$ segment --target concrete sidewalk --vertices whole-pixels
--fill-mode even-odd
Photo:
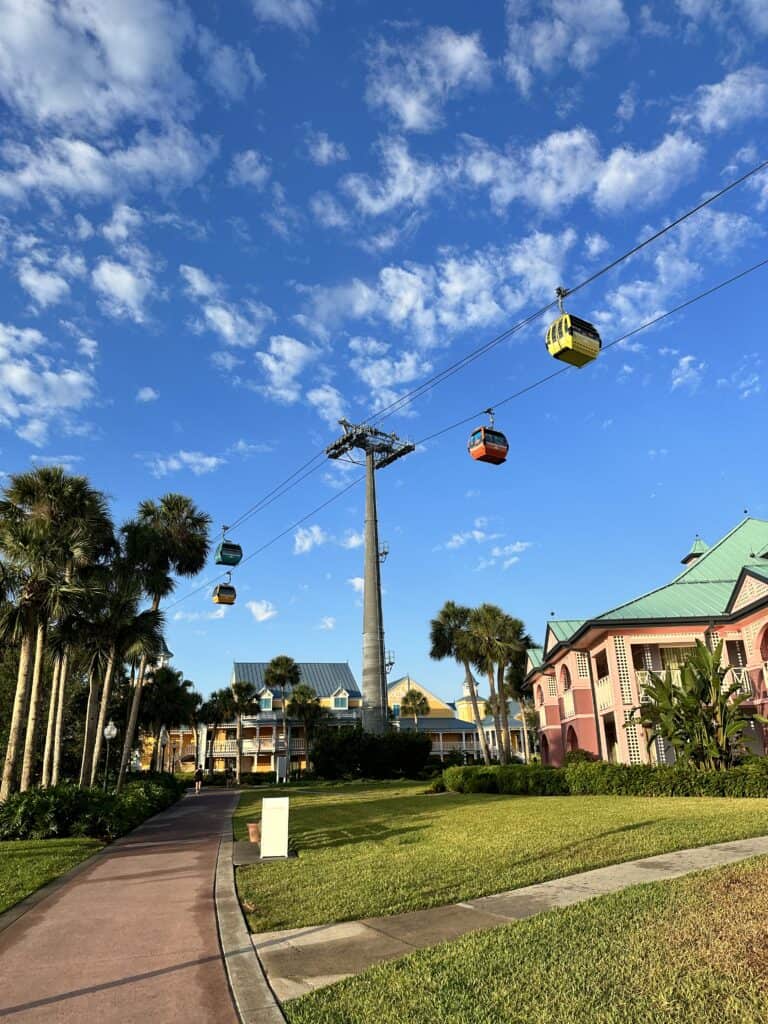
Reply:
[[[214,881],[220,838],[231,839],[231,819],[239,793],[211,789],[198,797],[191,795],[99,854],[74,876],[0,933],[0,1019],[29,1022],[150,1024],[182,1020],[187,1024],[238,1024],[219,948],[214,901]]]
[[[253,935],[252,940],[273,991],[281,1002],[360,973],[375,964],[453,939],[469,932],[486,930],[556,908],[564,907],[640,883],[671,879],[699,870],[729,864],[759,855],[768,855],[768,836],[722,843],[635,860],[456,904],[381,918]]]

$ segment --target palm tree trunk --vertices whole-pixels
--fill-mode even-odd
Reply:
[[[26,791],[32,783],[32,779],[35,762],[37,729],[39,714],[46,631],[46,621],[41,620],[37,627],[34,667],[32,677],[27,724],[20,784],[20,792]]]
[[[487,740],[482,724],[482,719],[480,713],[475,680],[470,669],[468,662],[464,662],[465,672],[465,678],[469,692],[475,725],[477,730],[478,738],[483,759],[485,765],[490,765],[491,761]]]
[[[237,749],[236,760],[236,785],[240,786],[241,776],[242,748],[242,717],[239,705],[237,711],[236,736]]]
[[[503,742],[501,718],[500,717],[500,698],[496,689],[493,665],[490,665],[487,671],[489,683],[490,695],[490,700],[492,715],[496,732],[500,763],[506,764],[506,751]]]
[[[90,784],[92,788],[95,784],[101,753],[103,737],[109,702],[116,658],[115,651],[113,647],[108,658],[103,685],[97,726],[94,738],[94,743],[90,775]]]
[[[116,786],[116,792],[120,791],[125,781],[125,777],[137,727],[141,696],[147,664],[147,656],[143,655],[140,662],[138,676],[133,693],[129,717],[126,729],[119,771]],[[158,611],[160,601],[159,597],[155,597],[152,604],[152,611]]]
[[[519,702],[521,710],[522,728],[523,751],[526,764],[530,763],[530,750],[528,728],[528,723],[527,719],[528,709],[522,697]]]
[[[31,653],[32,643],[31,625],[22,637],[20,648],[17,682],[6,754],[0,786],[0,801],[4,801],[13,793],[20,745],[22,722],[27,704],[31,672]]]
[[[510,763],[512,758],[509,726],[508,705],[504,682],[504,673],[505,667],[503,663],[499,663],[497,671],[498,680],[499,710],[499,714],[503,730],[504,752],[505,756],[504,763]]]
[[[65,648],[61,663],[59,679],[53,754],[53,762],[51,778],[51,786],[56,786],[59,781],[62,750],[63,721],[65,701],[66,685],[68,677],[69,657],[69,649]]]
[[[94,742],[98,711],[99,691],[99,681],[95,667],[89,672],[89,689],[85,722],[85,729],[79,781],[80,788],[88,785],[90,780]]]
[[[61,658],[56,656],[54,663],[51,686],[43,761],[42,776],[42,787],[46,789],[50,785],[56,717],[60,676],[61,672]]]

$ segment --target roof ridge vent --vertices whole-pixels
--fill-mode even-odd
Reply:
[[[688,565],[694,562],[709,550],[709,546],[697,533],[689,551],[680,562],[683,564]]]

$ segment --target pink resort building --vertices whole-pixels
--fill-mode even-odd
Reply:
[[[631,708],[641,703],[648,672],[678,671],[698,639],[712,646],[723,640],[723,660],[730,668],[730,675],[750,697],[744,708],[762,716],[768,712],[768,522],[748,517],[710,548],[698,536],[682,562],[685,569],[668,584],[591,619],[548,621],[544,647],[529,650],[527,681],[538,713],[540,748],[543,762],[559,766],[566,752],[581,749],[610,761],[633,764],[648,763],[670,764],[675,757],[659,740],[650,747],[640,726],[624,726]],[[752,721],[745,739],[754,753],[765,754],[768,748],[763,726]]]

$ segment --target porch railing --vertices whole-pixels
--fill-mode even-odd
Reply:
[[[604,676],[597,680],[595,686],[598,711],[606,710],[614,705],[614,699],[612,682],[610,676]]]
[[[563,704],[564,718],[574,717],[575,713],[575,709],[574,698],[572,690],[565,690],[563,698]]]

